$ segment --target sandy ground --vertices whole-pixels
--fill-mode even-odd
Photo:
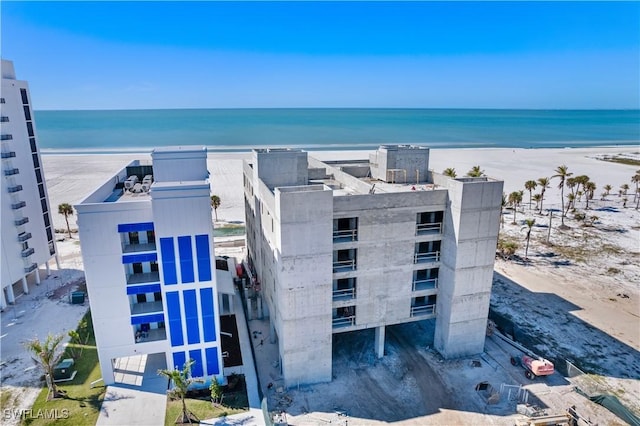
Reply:
[[[638,156],[638,147],[604,147],[567,149],[495,149],[431,150],[431,169],[439,172],[453,166],[461,177],[473,166],[479,165],[489,176],[504,180],[506,193],[522,189],[526,180],[552,176],[557,165],[566,164],[575,175],[586,174],[597,184],[596,200],[605,184],[613,185],[612,194],[603,201],[597,200],[587,214],[599,216],[592,227],[583,227],[568,215],[569,230],[558,230],[559,218],[553,219],[550,243],[546,243],[548,216],[541,216],[527,209],[528,193],[513,225],[513,211],[505,210],[504,233],[521,243],[515,260],[497,260],[491,310],[515,322],[518,333],[538,352],[553,359],[570,359],[588,371],[600,374],[630,405],[640,400],[640,214],[634,209],[632,189],[627,208],[623,208],[616,189],[624,183],[628,184],[637,167],[600,161],[598,155],[625,153]],[[304,389],[290,401],[282,395],[278,397],[300,424],[322,424],[329,418],[347,424],[340,410],[349,410],[349,423],[358,418],[365,424],[372,421],[402,421],[408,424],[441,423],[472,423],[502,424],[514,407],[498,408],[488,405],[479,397],[462,398],[464,388],[484,379],[498,387],[503,383],[527,382],[518,371],[507,371],[507,375],[493,377],[489,373],[504,363],[505,354],[481,360],[481,367],[468,367],[470,360],[444,361],[427,348],[430,337],[428,324],[418,330],[402,329],[388,333],[387,358],[372,360],[373,348],[336,355],[336,384],[315,390]],[[149,157],[147,155],[43,155],[43,162],[52,210],[65,201],[74,205],[132,159]],[[34,301],[41,304],[37,322],[30,330],[11,329],[12,308],[2,314],[2,362],[3,388],[28,382],[28,359],[17,343],[31,333],[46,334],[59,309],[76,309],[47,299]],[[208,161],[213,192],[223,200],[217,214],[220,222],[244,222],[241,161],[250,153],[210,153]],[[82,264],[73,241],[58,244],[63,258],[63,270],[81,277]],[[529,216],[536,219],[527,263],[523,262],[525,233],[521,222]],[[321,159],[367,158],[368,152],[351,151],[338,153],[319,151],[312,154]],[[562,401],[562,407],[574,400],[572,391],[554,386],[536,391],[547,396],[561,390],[566,399],[554,398],[542,405],[553,406],[553,400]],[[545,208],[559,208],[559,191],[555,178],[545,195]],[[605,424],[612,421],[602,410],[578,398],[585,410]],[[427,401],[435,388],[450,389],[453,397],[434,401]],[[69,324],[59,324],[61,330],[74,328],[84,311],[78,307],[76,317],[69,315]],[[356,388],[379,392],[376,386],[385,390],[367,399],[366,394],[350,397]],[[434,371],[416,372],[413,364],[424,361]],[[54,213],[54,224],[57,229],[65,228],[64,217]],[[353,337],[356,345],[374,340],[365,335]],[[361,405],[355,412],[344,407],[351,399]],[[20,298],[18,303],[32,304],[34,294]],[[585,248],[579,257],[566,247]],[[486,356],[497,350],[488,339]],[[25,396],[20,405],[27,408],[29,399]],[[379,408],[390,404],[398,406],[392,410]],[[545,384],[526,384],[534,390]],[[584,199],[577,210],[584,211]],[[75,216],[69,221],[75,229]],[[435,384],[426,389],[423,382]],[[44,314],[50,303],[52,312]],[[27,315],[29,309],[17,309]]]

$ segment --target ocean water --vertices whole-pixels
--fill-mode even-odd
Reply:
[[[211,149],[223,151],[244,151],[256,147],[297,147],[309,149],[370,149],[382,144],[426,144],[433,148],[490,147],[544,148],[549,147],[582,147],[608,145],[637,145],[640,141],[640,110],[485,110],[463,109],[180,109],[166,110],[40,111],[35,112],[39,144],[43,152],[144,152],[158,146],[185,145],[205,145]]]

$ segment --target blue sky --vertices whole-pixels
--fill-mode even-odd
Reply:
[[[13,60],[19,78],[29,81],[35,109],[89,109],[291,107],[412,107],[449,108],[640,108],[640,2],[324,2],[1,2],[1,57]]]

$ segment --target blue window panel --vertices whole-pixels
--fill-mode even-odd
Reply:
[[[160,246],[162,258],[162,267],[164,282],[165,285],[177,284],[177,276],[175,260],[175,256],[173,239],[169,237],[160,238]]]
[[[127,286],[127,295],[131,295],[161,292],[161,287],[159,283],[157,284],[149,284],[133,286]]]
[[[134,223],[122,224],[118,224],[118,233],[130,232],[154,230],[154,226],[153,222],[146,222],[142,223]]]
[[[204,376],[202,360],[201,352],[200,348],[195,350],[189,350],[189,358],[195,361],[191,369],[191,377],[202,377]]]
[[[195,344],[200,342],[198,318],[198,313],[196,295],[196,290],[185,290],[183,293],[186,325],[187,327],[187,339],[189,344]]]
[[[184,366],[186,363],[186,357],[185,352],[174,352],[173,355],[173,359],[174,369],[177,369],[182,370]]]
[[[209,240],[208,235],[195,235],[198,275],[200,281],[209,281],[212,279],[211,266],[211,261],[209,245]]]
[[[172,347],[184,345],[184,340],[183,336],[181,314],[179,295],[177,291],[167,292],[166,295],[168,319],[171,342]]]
[[[207,369],[207,375],[216,375],[220,373],[218,361],[217,347],[212,347],[210,348],[205,348],[206,363]]]
[[[142,253],[144,254],[122,255],[122,264],[136,263],[145,262],[157,261],[157,253]]]
[[[181,269],[181,279],[182,283],[190,283],[194,282],[194,275],[193,256],[191,244],[191,236],[178,236],[178,244],[179,254]]]
[[[155,314],[143,315],[135,316],[131,317],[131,324],[134,325],[144,324],[145,323],[164,322],[164,314],[160,313]]]
[[[216,335],[214,311],[213,288],[204,288],[200,289],[200,293],[202,316],[203,336],[205,342],[212,342],[217,340]]]

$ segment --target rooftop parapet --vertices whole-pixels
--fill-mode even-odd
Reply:
[[[389,183],[427,183],[429,178],[429,148],[415,145],[381,145],[376,152],[370,155],[371,171],[372,178]]]

